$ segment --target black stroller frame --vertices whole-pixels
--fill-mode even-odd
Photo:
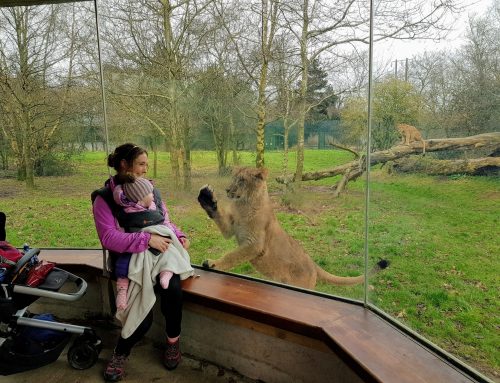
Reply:
[[[36,247],[26,251],[22,257],[12,267],[8,269],[1,284],[0,295],[0,375],[7,375],[37,368],[57,360],[74,333],[77,336],[68,350],[67,359],[71,367],[81,370],[89,368],[95,364],[102,349],[101,340],[91,327],[34,318],[28,310],[28,306],[40,297],[69,302],[77,301],[85,294],[88,285],[85,280],[65,270],[55,267],[47,275],[43,283],[36,287],[32,287],[15,283],[16,277],[28,263],[33,261],[40,252]],[[24,353],[15,345],[19,343],[19,335],[27,328],[50,330],[60,332],[57,342],[48,345],[44,344],[36,353]],[[62,293],[58,290],[67,283],[74,284],[74,291],[69,293]]]

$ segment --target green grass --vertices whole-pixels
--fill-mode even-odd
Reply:
[[[371,173],[369,212],[369,253],[371,265],[381,258],[391,260],[391,267],[370,279],[369,299],[380,308],[493,379],[497,379],[500,363],[499,346],[499,271],[500,183],[499,179],[480,177],[430,177],[423,175],[388,175],[380,169]],[[281,174],[282,152],[267,152],[266,165],[270,170],[269,189],[276,206],[276,213],[285,230],[301,242],[313,259],[326,270],[338,275],[357,275],[363,271],[365,218],[364,178],[349,184],[347,192],[334,199],[330,189],[337,178],[305,182],[293,193],[285,191],[274,179]],[[19,247],[25,242],[38,247],[99,247],[91,214],[90,193],[102,184],[108,175],[104,153],[86,153],[75,158],[76,172],[73,176],[38,178],[36,190],[27,190],[21,182],[6,178],[0,179],[0,209],[8,215],[8,240]],[[199,264],[206,258],[217,258],[236,246],[234,240],[224,240],[213,223],[199,206],[196,199],[198,188],[207,183],[214,185],[222,204],[224,188],[230,178],[217,176],[215,154],[208,152],[193,152],[192,157],[192,191],[174,190],[167,153],[160,153],[156,183],[167,201],[172,219],[188,234],[192,241],[191,262]],[[351,159],[348,153],[330,150],[306,152],[305,171],[328,169]],[[363,298],[363,286],[337,287],[319,283],[317,291],[359,299]],[[248,263],[237,267],[233,271],[263,278]],[[240,153],[241,165],[254,165],[254,153]],[[295,153],[290,153],[290,170],[295,168]]]

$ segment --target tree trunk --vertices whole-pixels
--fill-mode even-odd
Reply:
[[[28,188],[34,188],[35,184],[34,179],[34,166],[33,155],[30,151],[30,147],[28,143],[29,142],[27,136],[25,136],[23,142],[23,161],[25,172],[24,170],[25,179],[25,183]]]
[[[288,119],[285,115],[284,121],[283,119],[284,127],[284,134],[283,163],[282,174],[285,175],[288,173],[289,161],[289,132],[290,128]]]
[[[179,188],[180,184],[180,173],[178,149],[173,146],[175,145],[170,145],[170,160],[172,172],[174,179],[174,186],[175,188]]]
[[[157,145],[154,145],[153,148],[153,178],[157,178],[158,160],[158,150]]]
[[[489,157],[473,159],[455,160],[436,160],[426,159],[423,161],[415,160],[412,158],[405,158],[407,157],[399,159],[390,165],[390,172],[404,173],[411,172],[421,172],[430,175],[450,175],[457,174],[480,175],[485,175],[498,174],[500,171],[500,157]]]
[[[260,168],[264,167],[264,155],[265,141],[264,143],[265,135],[265,128],[266,108],[265,91],[267,83],[267,72],[268,66],[266,61],[264,61],[268,59],[264,59],[262,66],[259,87],[259,92],[257,110],[258,108],[258,118],[256,136],[256,167]]]
[[[305,124],[307,109],[306,103],[309,62],[307,52],[309,23],[308,8],[309,4],[308,0],[305,0],[303,6],[303,18],[302,33],[300,42],[301,70],[300,104],[297,134],[297,153],[295,174],[293,180],[295,182],[302,180],[304,163],[304,140]]]
[[[233,165],[238,165],[239,161],[238,162],[237,144],[236,140],[235,129],[234,120],[232,114],[229,115],[230,133],[230,139],[232,155],[232,161]]]

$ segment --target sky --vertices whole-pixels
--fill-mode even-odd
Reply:
[[[483,15],[494,2],[491,0],[476,0],[472,5],[468,5],[466,10],[460,14],[455,22],[453,22],[453,28],[445,39],[437,42],[431,40],[419,41],[392,41],[374,45],[374,55],[380,59],[383,57],[383,61],[396,60],[404,60],[418,54],[428,51],[433,51],[454,48],[459,48],[464,42],[463,38],[467,30],[468,20],[470,15]]]

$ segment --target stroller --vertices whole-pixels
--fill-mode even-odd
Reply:
[[[35,288],[26,284],[26,276],[30,269],[42,264],[38,259],[39,249],[25,247],[24,251],[20,252],[5,241],[5,214],[0,211],[0,244],[6,249],[15,255],[15,251],[19,252],[19,258],[14,263],[2,255],[0,262],[4,264],[8,263],[9,267],[0,268],[0,375],[8,375],[44,366],[57,360],[73,335],[77,335],[68,351],[67,358],[71,367],[81,370],[89,368],[95,364],[102,349],[101,340],[92,328],[70,324],[56,322],[52,314],[33,315],[28,310],[28,306],[40,297],[44,297],[69,302],[78,300],[85,294],[87,287],[86,281],[75,275],[52,265],[51,269]],[[58,291],[66,284],[74,284],[73,293],[62,293]]]

